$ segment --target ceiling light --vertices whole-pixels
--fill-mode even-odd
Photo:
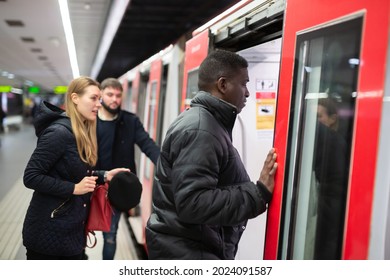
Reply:
[[[106,24],[96,57],[96,58],[92,67],[91,74],[91,78],[96,78],[106,58],[109,49],[123,17],[130,0],[119,0],[117,1],[113,1],[109,12],[107,24]]]
[[[58,0],[58,1],[60,8],[63,26],[64,28],[67,44],[71,67],[72,68],[73,78],[75,78],[79,76],[79,70],[76,53],[74,40],[71,23],[69,13],[68,5],[67,0]]]
[[[31,52],[38,53],[42,52],[42,49],[40,48],[31,48],[31,50],[30,48]]]
[[[7,26],[16,27],[23,27],[24,25],[24,23],[20,20],[5,20],[5,22],[9,25]]]
[[[35,39],[31,37],[21,37],[21,40],[24,42],[31,43],[35,42]]]
[[[90,10],[91,8],[91,4],[87,2],[84,4],[84,9],[86,10]]]

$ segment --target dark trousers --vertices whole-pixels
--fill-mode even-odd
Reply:
[[[43,254],[27,249],[27,253],[26,254],[27,260],[82,260],[83,258],[83,253],[77,254],[79,255],[67,256],[55,256]]]
[[[103,246],[103,260],[114,260],[114,258],[116,250],[117,242],[116,244],[117,234],[118,228],[121,215],[121,213],[119,210],[113,209],[113,213],[111,222],[110,231],[108,232],[103,232],[104,245]]]

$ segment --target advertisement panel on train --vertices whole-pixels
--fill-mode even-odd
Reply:
[[[199,66],[208,53],[209,47],[209,30],[207,29],[202,32],[186,42],[186,47],[184,65],[183,83],[182,96],[182,100],[181,111],[182,111],[189,106],[189,103],[198,89],[197,85],[198,79],[198,74],[197,70]]]

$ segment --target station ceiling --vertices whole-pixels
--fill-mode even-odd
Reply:
[[[180,37],[185,34],[190,35],[192,31],[204,24],[225,10],[239,1],[235,0],[163,0],[131,0],[128,6],[97,78],[99,81],[109,76],[117,77],[134,67],[149,57],[173,43]]]
[[[90,76],[100,81],[107,77],[119,77],[153,55],[167,47],[185,34],[190,38],[192,31],[199,27],[240,1],[236,0],[67,0],[72,28],[80,75]],[[58,0],[0,0],[0,85],[10,85],[17,88],[22,88],[27,86],[37,86],[49,92],[58,85],[67,85],[73,78],[59,4]]]

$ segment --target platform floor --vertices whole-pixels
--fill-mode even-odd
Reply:
[[[22,243],[22,226],[25,214],[33,191],[24,187],[22,178],[25,166],[36,145],[37,137],[35,136],[33,127],[29,124],[23,124],[20,130],[8,131],[0,135],[0,235],[0,260],[26,260],[25,249]],[[117,240],[117,248],[115,260],[134,260],[138,258],[131,235],[126,217],[122,215],[120,222]],[[87,248],[87,254],[90,260],[102,260],[102,254],[103,240],[101,232],[97,232],[97,246],[91,249]]]

